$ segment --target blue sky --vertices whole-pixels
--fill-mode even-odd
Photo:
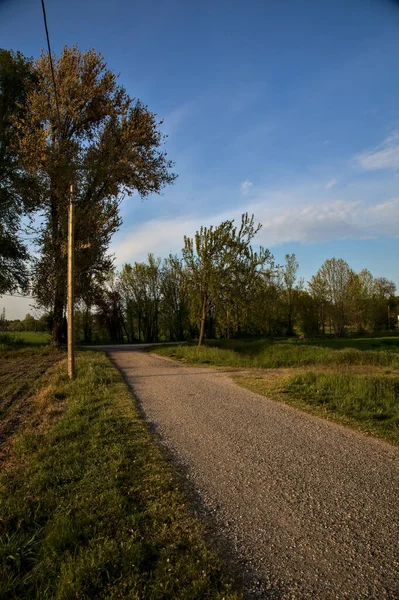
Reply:
[[[64,44],[100,50],[131,95],[141,99],[164,120],[163,131],[169,135],[166,148],[180,178],[160,196],[152,196],[142,201],[136,196],[126,199],[122,208],[124,223],[111,245],[118,263],[144,259],[149,251],[161,256],[180,251],[184,234],[193,234],[200,225],[216,224],[226,218],[238,218],[243,211],[253,212],[263,227],[256,241],[271,249],[279,263],[287,252],[296,252],[301,274],[307,280],[328,257],[343,257],[354,269],[369,268],[375,276],[387,276],[399,286],[399,79],[396,66],[399,53],[399,3],[387,0],[360,0],[325,2],[318,0],[177,1],[87,0],[47,0],[47,13],[53,49],[58,54]],[[26,55],[36,57],[45,45],[40,0],[0,0],[0,47],[20,50]],[[5,304],[10,318],[26,309],[3,297],[0,308]]]

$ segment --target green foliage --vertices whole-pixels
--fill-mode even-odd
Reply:
[[[23,170],[32,174],[40,187],[41,195],[40,209],[43,222],[36,239],[39,250],[39,256],[34,269],[34,292],[41,305],[53,311],[53,342],[61,343],[63,335],[63,315],[66,302],[67,212],[70,183],[75,185],[74,197],[76,218],[75,241],[75,297],[91,306],[98,289],[102,290],[106,278],[112,266],[112,258],[108,253],[110,239],[121,224],[119,207],[122,195],[131,195],[136,191],[142,196],[158,192],[176,177],[169,171],[172,165],[161,148],[164,140],[155,117],[143,104],[129,97],[125,89],[118,84],[116,75],[107,68],[104,58],[93,50],[80,52],[77,47],[64,47],[59,58],[54,57],[54,70],[57,83],[60,117],[56,109],[49,57],[45,53],[32,65],[39,83],[28,90],[26,99],[27,113],[24,119],[15,119],[15,125],[18,131],[20,165]]]
[[[19,169],[16,129],[13,124],[15,118],[24,119],[26,112],[26,96],[28,87],[34,83],[34,79],[31,68],[31,63],[20,53],[0,49],[0,209],[1,213],[0,232],[0,293],[11,292],[28,289],[29,275],[27,265],[28,255],[25,245],[20,237],[20,224],[22,214],[32,209],[36,200],[36,186],[33,178]]]
[[[251,246],[252,240],[262,225],[254,225],[254,215],[243,214],[239,228],[234,226],[234,221],[226,221],[215,227],[201,227],[193,239],[184,236],[183,260],[187,271],[187,279],[192,319],[199,323],[199,346],[204,342],[206,321],[208,313],[215,313],[222,329],[226,330],[228,338],[230,330],[237,329],[259,273],[273,258],[268,250],[261,247],[259,252],[254,252]]]
[[[20,345],[22,342],[22,338],[18,335],[13,333],[5,332],[0,332],[0,351],[3,351],[8,350]]]
[[[161,298],[161,259],[156,259],[152,254],[148,254],[148,263],[136,263],[132,266],[129,264],[125,264],[120,275],[120,287],[124,302],[125,314],[127,318],[129,326],[128,335],[129,341],[133,341],[137,332],[138,341],[144,340],[146,342],[157,342],[159,338],[159,322]]]
[[[384,278],[375,278],[365,269],[358,274],[353,271],[346,262],[341,259],[328,259],[309,283],[309,289],[324,333],[326,324],[339,336],[343,335],[347,325],[352,325],[360,333],[366,330],[374,331],[388,325],[387,318],[387,308],[395,292],[395,285],[390,281]]]
[[[284,282],[283,299],[286,306],[287,334],[290,336],[294,334],[294,323],[296,315],[296,310],[298,302],[299,291],[302,285],[302,280],[297,284],[297,274],[299,267],[299,263],[297,262],[295,254],[285,254],[285,264],[282,269],[282,277]]]
[[[48,375],[48,427],[23,434],[15,445],[16,458],[11,469],[5,470],[1,477],[1,493],[0,598],[90,598],[101,599],[140,598],[150,600],[239,599],[230,590],[219,561],[204,543],[200,524],[189,515],[175,477],[138,415],[122,377],[102,354],[87,353],[78,359],[78,379],[72,383],[67,379],[64,364]]]

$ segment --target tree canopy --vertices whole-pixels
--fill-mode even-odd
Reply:
[[[26,91],[26,115],[22,120],[18,114],[14,115],[14,125],[18,131],[19,166],[33,178],[40,187],[42,224],[36,239],[38,254],[33,273],[33,290],[43,308],[53,308],[53,339],[56,344],[62,340],[63,318],[66,301],[66,252],[68,189],[72,182],[75,188],[76,242],[75,268],[77,300],[91,294],[92,281],[97,281],[111,268],[112,260],[108,253],[110,239],[120,225],[119,205],[123,196],[137,193],[142,197],[159,192],[164,186],[173,182],[175,176],[171,171],[172,165],[162,148],[164,139],[155,115],[138,100],[131,98],[119,83],[116,75],[108,69],[103,56],[93,50],[82,52],[75,46],[64,48],[59,58],[53,56],[57,101],[53,84],[49,56],[44,53],[31,65],[38,83]]]
[[[29,280],[29,274],[27,266],[28,254],[25,244],[20,235],[21,218],[24,212],[29,212],[36,206],[38,199],[38,189],[35,179],[21,168],[18,159],[19,154],[16,131],[13,125],[15,119],[22,121],[26,116],[26,99],[28,91],[35,83],[35,77],[31,68],[31,61],[25,58],[22,54],[0,49],[0,210],[1,214],[0,225],[0,293],[22,291],[27,288]]]

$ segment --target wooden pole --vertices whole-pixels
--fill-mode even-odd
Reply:
[[[73,379],[75,374],[74,353],[74,209],[73,186],[71,183],[70,190],[68,216],[68,288],[67,292],[68,296],[68,307],[67,324],[68,328],[67,333],[68,359],[68,375],[70,379]]]

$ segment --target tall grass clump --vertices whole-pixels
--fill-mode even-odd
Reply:
[[[169,346],[154,348],[153,351],[160,355],[176,359],[185,362],[195,364],[223,366],[238,367],[252,367],[252,361],[251,357],[239,353],[232,350],[206,346],[185,346]]]
[[[361,421],[383,421],[386,426],[393,430],[397,430],[399,426],[399,378],[385,375],[363,375],[339,373],[324,373],[309,372],[296,375],[290,378],[285,387],[286,392],[292,396],[303,399],[310,405],[322,406],[328,410]]]

